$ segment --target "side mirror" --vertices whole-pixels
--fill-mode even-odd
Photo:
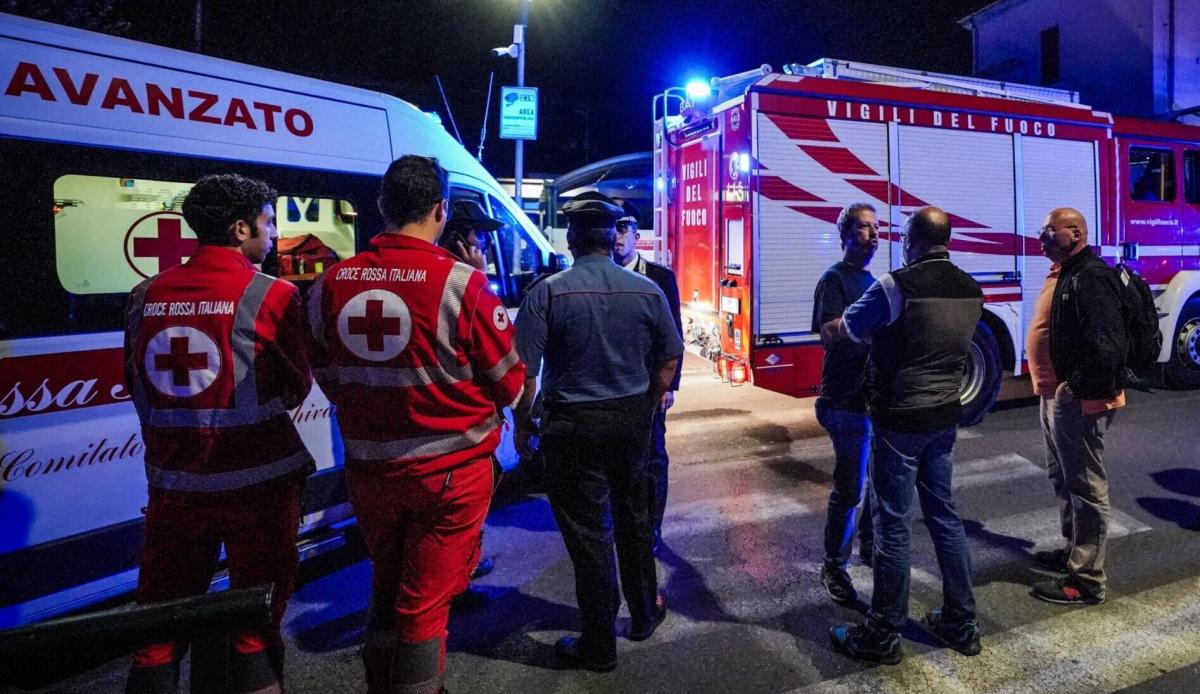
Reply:
[[[550,273],[556,273],[566,269],[570,266],[570,263],[564,254],[552,253],[549,258],[549,261],[545,270]]]

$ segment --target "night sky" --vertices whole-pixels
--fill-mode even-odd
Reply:
[[[650,148],[649,108],[653,94],[692,78],[735,73],[767,62],[774,67],[828,57],[963,74],[971,71],[971,35],[955,22],[991,0],[806,2],[795,0],[672,2],[662,0],[534,0],[527,34],[526,85],[539,87],[541,104],[540,140],[526,145],[526,172],[556,174],[602,158]],[[335,2],[203,0],[202,53],[391,93],[428,110],[437,110],[449,125],[433,76],[440,75],[465,143],[473,153],[478,145],[489,72],[496,71],[496,86],[516,83],[516,60],[491,58],[490,48],[510,44],[518,0],[367,0]],[[64,20],[63,12],[46,6],[77,7],[71,19],[138,40],[194,51],[193,22],[195,0],[63,0],[59,3],[0,1],[5,11]],[[494,99],[483,162],[497,176],[511,175],[513,143],[497,138],[496,104]],[[108,9],[96,23],[97,7]]]

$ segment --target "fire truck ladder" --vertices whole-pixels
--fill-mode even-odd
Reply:
[[[880,83],[952,93],[994,97],[1087,109],[1091,107],[1079,103],[1079,93],[1074,91],[909,69],[884,66],[826,58],[822,58],[805,65],[796,63],[784,65],[785,74],[874,83]]]

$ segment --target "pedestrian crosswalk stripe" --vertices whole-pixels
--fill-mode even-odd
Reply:
[[[663,520],[663,534],[667,538],[702,533],[738,525],[769,522],[784,518],[809,515],[812,511],[809,506],[797,500],[791,495],[772,493],[756,492],[709,499],[705,499],[669,506]]]
[[[1064,543],[1058,509],[1054,506],[982,521],[984,530],[992,534],[1020,538],[1032,543],[1029,552],[1061,547]],[[1151,530],[1150,527],[1118,509],[1112,508],[1107,537],[1110,541],[1116,538]],[[1047,498],[1052,498],[1048,483]]]
[[[898,666],[872,668],[793,690],[793,694],[883,693],[925,694],[1030,693],[1083,694],[1131,687],[1200,660],[1200,641],[1195,634],[1195,624],[1200,622],[1199,578],[1188,578],[1170,584],[1110,600],[1103,607],[1065,608],[1062,614],[995,634],[984,634],[982,655],[968,659],[946,648],[907,658]]]

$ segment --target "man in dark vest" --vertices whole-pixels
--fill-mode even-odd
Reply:
[[[844,339],[870,343],[868,405],[874,431],[873,454],[869,475],[875,529],[874,588],[871,607],[863,624],[835,626],[830,632],[835,649],[852,657],[895,665],[902,659],[899,632],[907,620],[911,557],[910,519],[914,486],[934,545],[943,579],[943,607],[929,611],[925,621],[932,634],[964,655],[977,655],[981,649],[971,578],[970,559],[963,526],[951,496],[952,455],[960,409],[960,383],[970,344],[982,311],[982,291],[975,281],[950,261],[948,247],[952,230],[946,212],[927,206],[914,212],[903,227],[906,267],[883,275],[841,317],[822,325],[821,336],[828,346]]]
[[[668,267],[647,260],[637,251],[637,243],[640,239],[638,220],[639,212],[635,205],[623,200],[621,204],[624,214],[616,223],[616,235],[612,255],[615,263],[650,279],[663,291],[677,330],[682,338],[679,291],[674,273]],[[663,395],[660,404],[655,410],[651,428],[651,441],[647,453],[647,464],[654,488],[651,509],[654,532],[654,552],[656,556],[661,550],[662,544],[661,528],[667,499],[669,459],[665,439],[666,412],[673,406],[676,392],[679,388],[683,360],[679,359],[670,387]]]

